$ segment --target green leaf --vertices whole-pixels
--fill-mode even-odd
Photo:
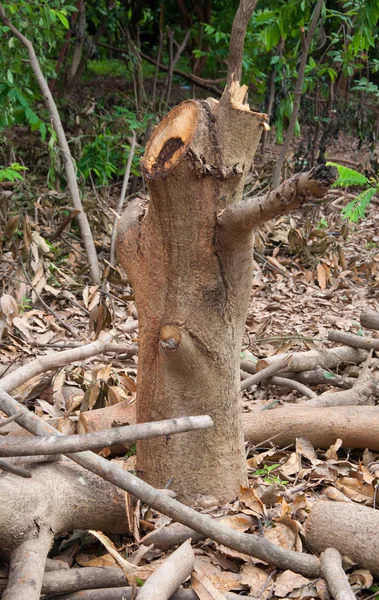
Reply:
[[[333,185],[333,187],[361,186],[369,183],[368,178],[356,171],[333,162],[326,162],[327,166],[333,166],[337,168],[339,176],[337,180]]]
[[[363,219],[367,208],[370,202],[372,197],[376,194],[378,188],[369,188],[360,194],[342,210],[342,217],[356,223],[361,219]]]
[[[58,17],[66,29],[69,29],[69,23],[66,17],[63,12],[59,11],[56,12],[56,13]]]
[[[13,74],[11,70],[9,68],[7,71],[7,78],[10,83],[13,84],[14,80]]]
[[[324,374],[325,379],[332,379],[334,378],[334,374],[329,372],[330,371],[323,371],[323,376]]]

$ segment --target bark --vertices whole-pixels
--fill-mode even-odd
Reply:
[[[366,328],[371,329],[379,330],[379,313],[374,311],[375,310],[368,309],[364,311],[363,311],[360,316],[360,322],[362,326]]]
[[[322,574],[328,585],[329,590],[334,600],[355,600],[356,597],[351,588],[347,577],[342,567],[342,561],[340,553],[334,548],[327,548],[322,554],[320,558]]]
[[[354,348],[358,348],[363,349],[368,351],[372,350],[379,351],[379,339],[372,338],[356,335],[352,333],[346,332],[337,331],[331,330],[333,331],[328,331],[328,340],[350,346]]]
[[[270,196],[262,218],[252,202],[244,212],[248,219],[248,227],[233,215],[242,196],[245,177],[250,167],[265,121],[265,116],[250,111],[243,101],[246,89],[233,82],[220,101],[186,101],[171,111],[154,131],[143,158],[143,169],[150,193],[150,204],[143,204],[139,199],[130,204],[120,223],[118,239],[119,258],[133,286],[138,307],[140,336],[137,414],[138,423],[195,414],[209,414],[215,423],[214,431],[181,436],[168,442],[147,441],[138,444],[138,470],[149,483],[162,489],[172,478],[172,488],[190,503],[197,494],[215,497],[219,502],[234,497],[246,480],[242,427],[239,409],[239,356],[252,279],[253,228],[275,214],[276,206]],[[323,167],[322,194],[335,179],[337,173]],[[291,198],[303,190],[295,185],[291,189]],[[314,187],[320,188],[319,180]]]
[[[65,168],[68,189],[69,189],[74,208],[80,211],[76,218],[80,227],[81,235],[86,251],[89,266],[92,279],[94,283],[100,283],[101,276],[97,254],[87,216],[83,208],[76,176],[76,171],[74,163],[55,102],[41,69],[32,43],[14,27],[5,14],[4,10],[0,5],[0,17],[5,25],[8,26],[17,39],[25,46],[28,52],[30,63],[44,97],[57,137],[59,147],[61,151]]]
[[[172,554],[163,562],[147,580],[138,594],[138,600],[168,600],[179,587],[190,575],[193,570],[195,562],[195,557],[194,552],[191,546],[191,541],[187,540]]]
[[[320,572],[320,561],[315,557],[284,549],[266,539],[255,535],[245,534],[223,526],[207,515],[200,513],[159,491],[124,469],[88,451],[67,455],[71,460],[146,503],[152,508],[169,516],[173,519],[194,529],[209,538],[245,554],[251,555],[284,569],[289,569],[311,577],[317,577]],[[47,435],[56,434],[55,430],[46,422],[31,413],[6,393],[0,389],[0,409],[8,415],[18,413],[20,425],[35,435]],[[74,513],[71,506],[64,505],[66,510],[70,509],[70,514]],[[79,525],[70,525],[67,529],[82,527]],[[108,511],[110,518],[116,511]],[[94,528],[101,529],[100,525],[95,524]],[[82,528],[92,528],[92,523],[89,527],[85,526]],[[101,515],[99,510],[96,516]],[[27,480],[18,480],[24,482]]]
[[[2,595],[2,600],[38,600],[40,597],[40,592],[45,568],[46,558],[51,546],[53,539],[53,530],[46,525],[42,525],[36,522],[33,533],[16,548],[11,553],[10,558],[8,580],[6,589]],[[3,528],[6,523],[3,516]]]
[[[290,121],[280,155],[277,161],[273,176],[272,185],[273,189],[277,188],[280,182],[281,172],[292,138],[299,111],[306,66],[308,54],[313,36],[314,35],[324,0],[318,0],[313,12],[313,14],[306,38],[303,30],[302,33],[302,50],[296,86],[294,96],[293,109]]]
[[[54,535],[75,529],[86,529],[93,528],[114,533],[128,532],[125,508],[125,494],[101,478],[68,461],[39,465],[28,465],[28,469],[32,475],[31,479],[22,479],[10,474],[3,474],[0,480],[0,494],[1,498],[0,509],[0,547],[2,555],[9,556],[22,544],[38,538],[39,531],[51,529]]]
[[[227,85],[231,84],[232,80],[237,81],[241,81],[242,67],[242,62],[244,47],[244,40],[249,22],[258,0],[241,0],[233,22],[230,41],[228,62]]]
[[[354,503],[323,501],[316,501],[313,506],[306,522],[306,544],[315,552],[321,552],[331,547],[336,548],[342,555],[347,557],[361,567],[369,570],[375,577],[379,576],[379,558],[377,550],[377,542],[379,534],[379,514],[377,510]]]
[[[309,371],[284,373],[283,376],[301,383],[308,386],[326,385],[346,389],[352,388],[356,380],[351,377],[336,374],[321,368],[322,367],[318,367]]]
[[[113,428],[95,433],[77,435],[55,436],[32,438],[26,437],[22,440],[18,437],[13,438],[8,436],[4,439],[0,439],[0,456],[30,456],[42,454],[58,454],[100,449],[106,447],[110,447],[120,444],[128,446],[137,440],[146,439],[157,436],[168,436],[188,431],[209,428],[213,426],[212,420],[207,416],[181,418],[165,421]]]
[[[263,381],[263,385],[276,385],[280,387],[287,387],[291,389],[295,390],[301,395],[309,398],[313,398],[318,395],[308,387],[302,383],[288,377],[288,374],[283,374],[287,377],[281,376],[274,376],[267,379]],[[242,361],[240,367],[241,365],[241,379],[245,380],[249,377],[249,373],[255,375],[256,373],[256,363],[248,361]]]
[[[67,73],[67,82],[71,82],[73,79],[79,66],[83,51],[83,47],[86,34],[86,20],[85,3],[80,4],[79,13],[78,25],[70,68]]]
[[[370,449],[375,451],[379,451],[379,408],[370,406],[352,407],[339,406],[328,408],[314,408],[301,405],[283,407],[267,411],[259,411],[243,414],[243,421],[245,440],[256,446],[266,440],[269,432],[271,436],[275,436],[275,444],[282,447],[295,443],[297,437],[306,436],[315,447],[326,448],[335,443],[337,438],[342,439],[343,447],[350,448]]]
[[[368,380],[364,385],[355,386],[351,389],[333,393],[325,393],[317,397],[311,399],[304,402],[302,406],[316,407],[349,406],[357,406],[374,404],[373,391]]]
[[[289,363],[289,370],[297,372],[308,371],[321,367],[325,369],[331,369],[344,364],[359,364],[366,360],[368,355],[367,351],[356,349],[346,346],[336,348],[319,350],[313,350],[306,352],[300,352],[292,353]],[[265,368],[270,365],[279,361],[283,358],[284,354],[279,354],[257,361],[257,371]]]

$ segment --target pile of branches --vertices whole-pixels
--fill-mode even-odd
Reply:
[[[374,509],[347,502],[315,501],[306,523],[306,544],[317,556],[280,547],[261,535],[247,534],[225,526],[217,519],[181,504],[166,490],[155,489],[114,462],[108,461],[94,452],[104,448],[126,447],[139,439],[213,427],[210,416],[186,417],[163,422],[135,425],[135,404],[122,402],[104,409],[82,412],[79,430],[90,433],[64,435],[18,402],[10,395],[16,388],[32,378],[79,360],[107,353],[132,355],[137,352],[137,345],[113,344],[111,334],[102,333],[97,341],[65,351],[49,353],[5,374],[0,380],[0,410],[6,415],[0,422],[0,448],[0,467],[4,472],[0,478],[0,549],[9,564],[8,576],[0,580],[4,590],[3,599],[38,599],[42,593],[50,598],[120,598],[157,599],[236,598],[235,594],[221,594],[197,565],[191,543],[206,538],[280,568],[313,578],[324,577],[334,598],[355,598],[341,563],[341,555],[348,556],[351,561],[379,576],[379,562],[375,544],[379,529],[379,516]],[[282,448],[305,436],[316,447],[327,448],[339,438],[343,447],[379,450],[379,425],[375,400],[379,395],[379,384],[369,371],[372,352],[379,350],[379,338],[329,331],[328,340],[341,344],[332,348],[274,356],[254,362],[241,362],[241,390],[262,383],[294,389],[307,399],[299,403],[269,409],[270,405],[243,414],[245,440],[258,447],[273,441]],[[133,518],[124,518],[128,511],[128,497],[125,492],[176,522],[153,531],[147,536],[146,543],[165,550],[180,546],[152,574],[141,589],[135,587],[145,549],[132,563],[121,557],[110,540],[95,530],[133,534]],[[55,536],[74,529],[90,529],[106,547],[122,569],[96,568],[68,569],[58,561],[50,561],[47,557]],[[369,310],[362,313],[360,318],[362,327],[379,330],[379,313]],[[364,364],[357,379],[336,373],[342,365]],[[326,385],[342,389],[318,394],[313,389]],[[192,589],[179,587],[191,576]]]

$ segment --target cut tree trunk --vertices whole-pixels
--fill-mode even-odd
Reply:
[[[233,81],[220,100],[185,101],[169,113],[155,130],[147,146],[142,166],[150,193],[149,204],[138,199],[130,204],[120,223],[118,237],[118,256],[132,283],[138,307],[140,339],[137,412],[138,423],[188,415],[209,414],[216,425],[212,432],[183,434],[180,439],[140,441],[137,450],[137,471],[148,483],[160,488],[170,484],[183,500],[192,503],[200,496],[209,496],[219,502],[233,498],[246,480],[242,424],[239,406],[239,357],[252,280],[253,229],[262,222],[297,207],[311,195],[323,196],[337,175],[332,167],[320,166],[306,174],[298,174],[269,194],[240,203],[245,180],[266,121],[265,116],[251,111],[243,101],[247,90]]]

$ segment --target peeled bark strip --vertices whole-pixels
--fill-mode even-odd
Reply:
[[[207,416],[199,416],[197,417],[188,417],[131,426],[120,427],[89,434],[61,436],[37,437],[32,438],[26,437],[22,439],[17,437],[0,439],[0,456],[23,456],[43,454],[54,454],[78,452],[89,450],[94,450],[121,444],[132,444],[137,440],[160,436],[172,435],[183,432],[209,428],[213,426],[212,420]]]
[[[171,487],[189,503],[199,495],[211,496],[219,502],[233,498],[246,480],[242,427],[239,406],[239,355],[252,282],[253,227],[295,204],[283,200],[280,191],[263,202],[264,216],[260,216],[260,204],[249,201],[247,206],[248,226],[234,217],[242,197],[243,186],[266,121],[265,116],[251,112],[243,100],[247,89],[232,81],[220,100],[185,101],[170,112],[152,133],[143,161],[143,169],[150,193],[149,205],[138,199],[129,206],[120,223],[118,238],[118,254],[132,284],[138,305],[140,338],[137,413],[138,423],[188,415],[209,414],[215,423],[213,431],[182,436],[168,442],[153,440],[138,443],[138,470],[145,480],[160,488],[172,480]],[[324,166],[317,171],[322,179],[315,187],[323,194],[336,177],[335,169]],[[295,203],[297,188],[296,183],[291,188],[291,197]]]
[[[363,311],[360,316],[360,322],[363,327],[370,329],[379,330],[379,313],[373,310],[369,309]]]
[[[168,600],[171,596],[190,575],[193,570],[195,561],[195,558],[190,539],[182,544],[179,548],[164,561],[147,580],[138,594],[138,600]]]
[[[316,501],[306,522],[306,543],[313,551],[320,553],[331,547],[336,548],[343,556],[347,556],[360,567],[368,569],[375,577],[379,576],[379,557],[377,549],[377,542],[379,534],[379,512],[371,508],[352,503],[324,501]]]
[[[334,600],[356,600],[356,597],[351,588],[347,577],[342,567],[342,559],[339,551],[334,548],[327,548],[320,557],[322,574],[328,585],[329,590]]]
[[[289,363],[289,370],[297,372],[308,371],[321,367],[331,369],[343,364],[359,364],[366,360],[368,355],[367,351],[353,348],[346,346],[341,347],[321,350],[313,350],[306,352],[300,352],[292,353]],[[257,362],[257,372],[268,366],[281,360],[286,355],[282,354],[272,356],[262,359]]]
[[[267,432],[272,436],[277,436],[274,441],[278,446],[283,447],[296,442],[297,437],[306,436],[315,447],[327,448],[339,438],[343,440],[343,447],[352,448],[369,449],[379,451],[379,407],[363,406],[358,408],[346,406],[338,406],[327,408],[319,408],[307,407],[302,404],[265,411],[257,411],[243,414],[243,423],[245,439],[254,445],[258,445],[268,438]]]
[[[356,335],[352,333],[330,330],[332,331],[328,331],[328,340],[350,346],[354,348],[360,348],[369,351],[373,349],[375,351],[379,350],[379,339],[372,338]]]

